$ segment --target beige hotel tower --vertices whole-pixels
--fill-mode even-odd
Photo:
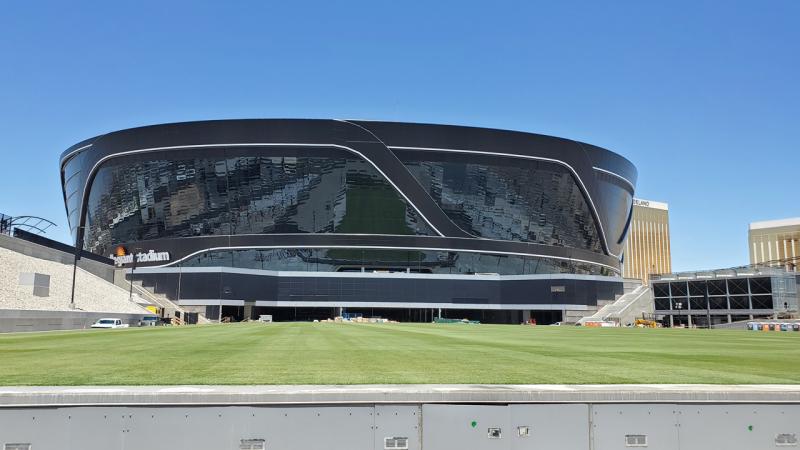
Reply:
[[[640,279],[645,284],[649,282],[649,275],[655,273],[671,273],[671,261],[668,204],[659,202],[639,199],[634,199],[632,219],[625,246],[622,270],[623,277]]]
[[[758,222],[754,222],[749,225],[749,248],[751,264],[763,264],[778,267],[782,266],[791,271],[798,271],[797,267],[800,262],[800,218],[791,218]]]

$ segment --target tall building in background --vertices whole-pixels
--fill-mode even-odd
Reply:
[[[633,213],[629,233],[626,241],[622,271],[624,277],[641,279],[644,283],[649,283],[649,275],[653,273],[671,273],[670,235],[669,227],[668,204],[649,200],[633,199]]]
[[[798,261],[800,254],[800,218],[790,218],[777,220],[754,222],[749,225],[749,248],[751,264],[764,264],[777,267],[782,266],[791,271],[797,271]]]

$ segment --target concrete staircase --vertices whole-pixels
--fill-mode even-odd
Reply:
[[[597,307],[591,307],[591,306],[587,309],[574,309],[576,310],[566,309],[563,322],[567,324],[573,324],[581,322],[582,319],[588,316],[594,315],[597,311],[606,305],[613,303],[616,300],[606,300],[598,299],[597,303]]]
[[[178,311],[182,314],[184,311],[180,306],[170,300],[164,295],[156,293],[152,287],[144,286],[141,280],[134,280],[133,285],[133,291],[141,297],[162,309],[164,312],[164,317],[171,317],[175,316],[175,312]]]
[[[177,318],[176,312],[180,313],[181,318],[185,317],[184,315],[187,311],[182,307],[165,296],[155,291],[153,287],[144,285],[141,280],[134,280],[132,287],[133,292],[146,302],[154,305],[163,310],[163,317]],[[130,282],[121,277],[115,277],[115,283],[119,286],[127,289],[131,288]],[[204,315],[198,313],[198,324],[211,323]],[[183,323],[180,319],[177,321]]]
[[[593,315],[582,318],[579,322],[582,324],[588,321],[605,321],[614,322],[621,326],[625,326],[633,323],[636,318],[642,316],[643,313],[653,313],[654,308],[651,291],[648,285],[639,284],[632,290],[620,296],[613,302],[604,305]]]
[[[584,320],[594,316],[602,308],[615,302],[624,295],[631,292],[641,285],[641,281],[637,279],[624,278],[623,281],[623,294],[615,295],[613,299],[598,299],[596,307],[591,307],[579,310],[571,310],[567,309],[565,312],[564,322],[568,324],[574,324],[578,323],[583,324]]]

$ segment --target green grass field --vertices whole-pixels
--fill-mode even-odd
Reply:
[[[249,324],[12,334],[0,335],[0,385],[136,385],[159,384],[330,384],[431,383],[552,384],[639,383],[789,384],[800,383],[800,333],[770,333],[722,330],[644,329],[594,329],[578,327],[537,327],[498,325],[289,323]]]

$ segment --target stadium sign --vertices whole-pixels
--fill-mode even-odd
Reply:
[[[158,252],[151,250],[145,253],[143,252],[135,253],[129,253],[121,246],[117,248],[116,255],[111,255],[111,257],[114,261],[115,265],[120,266],[133,263],[135,258],[135,263],[165,262],[170,260],[170,256],[169,252]]]

